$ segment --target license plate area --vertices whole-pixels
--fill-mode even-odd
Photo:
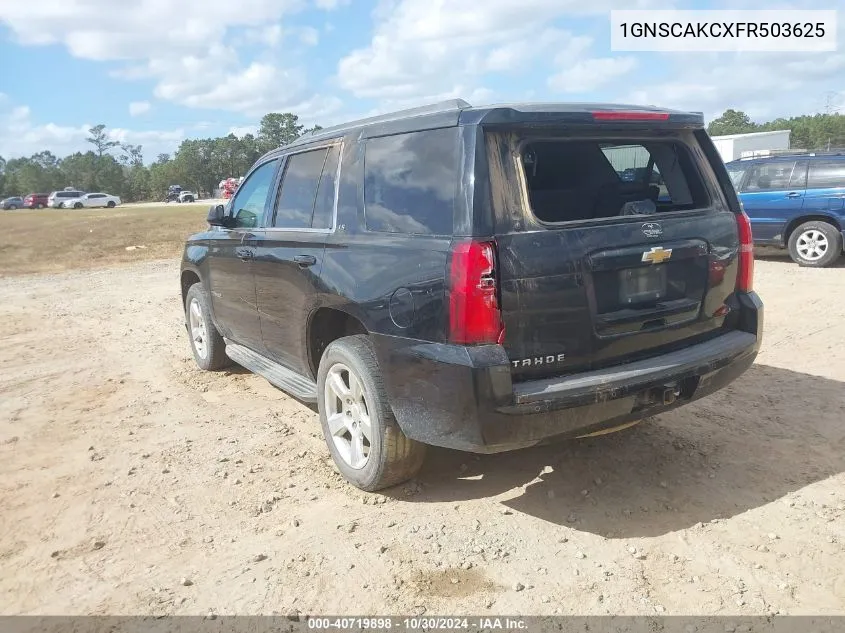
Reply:
[[[621,306],[632,306],[658,302],[667,297],[667,285],[668,271],[665,265],[650,266],[618,270],[618,301]]]

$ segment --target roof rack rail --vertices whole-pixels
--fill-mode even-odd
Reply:
[[[305,133],[288,146],[306,142],[325,136],[334,134],[349,129],[369,125],[388,122],[411,117],[459,111],[472,107],[470,103],[462,99],[453,99],[374,116],[360,119],[318,130]]]
[[[845,155],[845,150],[813,150],[796,149],[780,151],[776,150],[771,150],[767,153],[754,154],[741,157],[737,160],[744,161],[755,160],[769,158],[776,158],[802,156],[804,157],[823,156],[840,156]]]

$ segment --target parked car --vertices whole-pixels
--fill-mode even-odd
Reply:
[[[180,191],[178,198],[179,203],[191,203],[196,200],[196,196],[193,192],[189,191]]]
[[[31,209],[41,209],[47,207],[49,203],[48,202],[49,195],[45,193],[33,193],[26,196],[23,200],[23,207]]]
[[[180,196],[182,191],[181,186],[177,185],[170,185],[164,200],[165,203],[174,202],[181,202]]]
[[[66,199],[61,202],[61,208],[76,208],[74,209],[104,207],[112,208],[122,203],[119,197],[103,193],[88,193],[75,198]]]
[[[69,189],[51,192],[48,197],[48,206],[52,208],[61,208],[64,202],[71,199],[79,198],[85,194],[85,192]]]
[[[845,155],[798,154],[738,160],[728,163],[727,168],[747,214],[751,220],[754,244],[787,248],[792,259],[801,266],[824,267],[833,265],[843,252],[843,231],[845,227]]]
[[[1,203],[4,210],[12,210],[21,208],[24,204],[24,199],[18,196],[14,196],[3,199]]]
[[[260,158],[229,202],[209,209],[209,229],[188,239],[181,263],[181,296],[194,359],[203,370],[217,370],[234,361],[305,402],[316,402],[327,447],[340,473],[357,487],[371,491],[404,481],[419,471],[428,444],[485,454],[615,431],[710,394],[732,382],[754,362],[761,340],[764,309],[752,286],[753,257],[750,226],[700,114],[606,105],[530,104],[476,108],[457,100],[316,131]],[[607,154],[630,144],[649,154],[667,190],[665,200],[651,180],[623,182]],[[630,215],[631,204],[651,213]]]

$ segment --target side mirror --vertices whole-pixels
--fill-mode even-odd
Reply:
[[[226,222],[224,205],[212,205],[209,209],[207,220],[208,224],[212,226],[225,226]]]

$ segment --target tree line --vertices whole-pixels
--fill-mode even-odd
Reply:
[[[791,130],[790,144],[792,149],[820,150],[845,149],[845,115],[836,113],[808,115],[786,118],[779,118],[763,123],[754,123],[745,112],[729,109],[708,125],[708,133],[713,136],[782,130]]]
[[[222,137],[184,140],[174,154],[161,154],[150,164],[144,164],[143,146],[119,143],[110,138],[106,126],[102,124],[90,128],[87,140],[92,149],[61,158],[46,150],[25,158],[4,159],[0,155],[0,197],[33,193],[45,193],[71,186],[86,191],[102,191],[119,196],[126,201],[163,199],[169,185],[176,184],[204,195],[211,195],[223,178],[242,176],[263,153],[291,142],[305,132],[321,129],[319,125],[306,130],[293,113],[270,113],[261,118],[257,134],[247,134],[241,137],[231,134]],[[777,119],[756,124],[745,112],[729,109],[708,124],[708,131],[712,136],[790,129],[792,148],[813,150],[845,148],[845,114],[819,114]]]
[[[0,198],[31,193],[47,193],[69,187],[91,192],[100,191],[119,196],[125,201],[155,200],[164,199],[168,186],[176,184],[204,195],[211,195],[223,178],[243,176],[256,160],[266,152],[291,142],[304,133],[321,129],[319,125],[307,130],[299,121],[297,115],[289,113],[269,113],[261,119],[257,134],[246,134],[241,137],[231,134],[222,137],[184,140],[173,154],[159,154],[151,164],[144,164],[143,146],[122,143],[112,140],[104,123],[90,128],[87,140],[92,149],[60,158],[46,149],[27,158],[0,159]]]

